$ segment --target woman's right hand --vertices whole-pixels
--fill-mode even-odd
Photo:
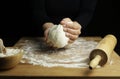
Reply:
[[[66,35],[69,39],[69,43],[73,43],[79,36],[81,33],[81,28],[82,28],[80,24],[76,21],[73,21],[69,18],[65,18],[61,20],[60,24],[62,24],[64,28],[64,30],[66,34]]]

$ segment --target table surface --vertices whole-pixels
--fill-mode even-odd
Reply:
[[[79,76],[81,77],[88,76],[92,77],[97,76],[120,76],[120,58],[118,54],[114,51],[112,54],[112,60],[113,60],[112,64],[108,64],[108,63],[103,66],[102,68],[98,68],[91,70],[88,68],[70,68],[58,67],[54,67],[50,68],[41,66],[35,66],[33,65],[20,63],[15,67],[11,69],[7,70],[0,70],[0,77],[7,76],[15,76],[30,77],[28,76],[36,77],[40,77],[51,76],[53,77],[56,76],[54,77],[59,76]],[[94,40],[99,42],[101,39],[101,37],[82,37],[80,38],[84,38],[88,40]],[[13,46],[17,47],[15,46],[19,46],[20,43],[26,39],[29,39],[27,38],[22,38]]]

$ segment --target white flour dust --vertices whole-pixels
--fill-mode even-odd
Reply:
[[[76,68],[83,68],[88,67],[89,57],[90,51],[92,51],[94,49],[98,42],[94,41],[90,41],[80,38],[78,38],[71,46],[70,48],[64,49],[56,49],[58,50],[52,49],[50,48],[46,46],[46,45],[41,39],[33,40],[27,40],[23,43],[21,43],[21,47],[25,52],[21,61],[21,63],[27,63],[35,65],[40,65],[46,67],[54,67],[59,66],[63,67]]]
[[[20,50],[18,49],[6,48],[6,53],[5,54],[1,53],[0,52],[0,57],[5,57],[12,56],[20,52]]]

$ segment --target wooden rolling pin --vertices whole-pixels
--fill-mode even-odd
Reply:
[[[92,50],[89,56],[91,57],[89,57],[90,59],[89,68],[92,69],[97,67],[98,65],[101,66],[105,65],[107,62],[107,60],[108,62],[111,57],[111,55],[117,43],[117,40],[115,36],[111,34],[109,34],[105,36],[98,44],[95,49]]]

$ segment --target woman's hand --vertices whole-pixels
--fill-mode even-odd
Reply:
[[[81,33],[81,26],[78,22],[74,21],[73,21],[69,18],[65,18],[59,23],[62,25],[63,25],[65,33],[66,31],[66,36],[70,39],[69,42],[69,43],[73,43],[79,36]]]
[[[50,22],[45,23],[43,25],[44,33],[45,41],[47,41],[48,36],[49,28],[53,26],[54,24]]]

